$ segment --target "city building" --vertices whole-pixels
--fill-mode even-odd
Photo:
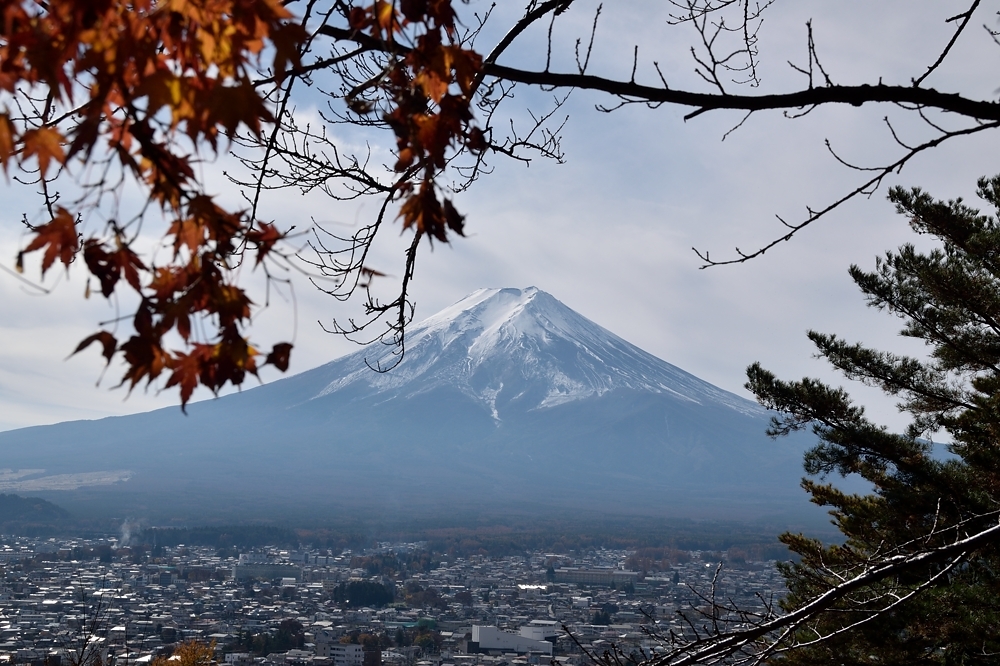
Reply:
[[[537,653],[553,656],[553,643],[545,640],[539,640],[530,636],[537,635],[531,626],[522,628],[522,633],[513,633],[492,627],[473,625],[471,641],[467,643],[467,649],[469,653],[513,652],[518,654]],[[528,636],[521,634],[526,632]]]

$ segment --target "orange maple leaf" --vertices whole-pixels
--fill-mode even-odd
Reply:
[[[174,244],[175,258],[180,251],[181,247],[186,245],[193,254],[198,252],[205,239],[205,227],[197,217],[174,221],[166,234],[175,236]]]
[[[23,255],[45,247],[42,264],[42,276],[50,268],[57,258],[68,267],[79,248],[79,237],[77,232],[75,220],[69,212],[63,208],[58,207],[54,218],[48,223],[35,228],[35,236],[25,249],[18,254],[17,265],[19,269],[23,269]]]
[[[440,76],[438,72],[431,70],[424,70],[415,77],[415,83],[419,85],[425,96],[431,99],[438,104],[448,91],[449,83],[446,77]]]
[[[7,113],[5,113],[0,115],[0,163],[6,172],[10,156],[14,153],[14,146],[17,134],[16,130]]]
[[[379,28],[386,33],[387,37],[391,37],[392,33],[400,29],[397,13],[394,6],[395,3],[384,0],[378,0],[374,5],[372,11],[374,20]]]
[[[55,161],[62,165],[65,161],[65,153],[62,146],[65,140],[62,134],[55,128],[46,126],[35,129],[27,130],[22,136],[23,146],[22,160],[33,156],[37,158],[41,176],[45,176],[51,161]]]
[[[190,354],[178,352],[174,361],[171,375],[164,388],[170,388],[178,385],[180,389],[182,411],[186,412],[186,405],[198,384],[202,374],[204,366],[209,362],[213,349],[211,345],[198,344]]]

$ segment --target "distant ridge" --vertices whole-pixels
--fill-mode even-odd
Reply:
[[[187,419],[175,408],[137,415],[0,432],[0,449],[9,468],[44,468],[47,474],[78,474],[127,469],[129,477],[51,497],[73,497],[76,506],[115,512],[126,502],[141,516],[184,512],[226,520],[251,520],[290,512],[359,511],[377,515],[426,514],[430,512],[607,511],[703,518],[767,518],[823,514],[807,505],[798,484],[805,439],[773,443],[764,436],[769,414],[756,404],[718,388],[638,348],[582,316],[542,290],[530,289],[482,289],[410,328],[405,359],[391,372],[380,374],[369,369],[392,351],[382,346],[367,347],[312,370],[246,392],[190,406]]]
[[[46,500],[36,497],[23,497],[13,494],[6,494],[0,493],[0,533],[9,534],[22,534],[26,531],[34,533],[65,524],[72,517],[66,510]]]

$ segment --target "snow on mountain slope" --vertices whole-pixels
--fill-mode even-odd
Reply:
[[[113,470],[130,470],[112,483],[57,491],[77,506],[106,512],[138,502],[171,519],[181,503],[199,520],[211,514],[233,521],[300,511],[306,504],[322,511],[412,512],[466,510],[505,511],[510,508],[669,513],[680,517],[755,518],[799,513],[802,451],[810,444],[807,434],[772,442],[765,435],[768,413],[751,402],[717,388],[635,347],[537,289],[482,289],[409,329],[405,356],[393,371],[378,375],[367,365],[389,360],[390,347],[370,346],[314,369],[241,393],[190,405],[186,416],[175,407],[143,414],[0,432],[0,450],[6,467],[75,478],[107,478]]]
[[[504,408],[523,410],[544,409],[620,389],[668,394],[684,402],[721,405],[745,415],[762,416],[765,411],[754,403],[720,389],[645,352],[579,314],[545,292],[533,287],[522,289],[481,289],[409,329],[404,360],[389,373],[373,373],[369,366],[392,363],[390,348],[373,354],[369,348],[334,362],[341,374],[315,395],[316,399],[350,387],[366,386],[371,392],[407,398],[448,383],[487,407],[498,421],[503,418]]]

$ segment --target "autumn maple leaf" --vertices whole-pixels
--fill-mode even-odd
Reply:
[[[70,264],[79,248],[79,238],[74,218],[66,209],[59,207],[56,211],[56,215],[50,222],[35,228],[35,236],[25,249],[18,254],[17,261],[17,267],[19,271],[23,270],[23,256],[30,252],[45,248],[42,263],[42,276],[50,268],[57,258],[66,266]]]
[[[42,127],[24,132],[22,137],[23,147],[22,160],[33,156],[38,160],[39,172],[43,177],[47,174],[49,165],[53,161],[63,165],[66,158],[62,145],[65,140],[61,133],[53,127]]]

